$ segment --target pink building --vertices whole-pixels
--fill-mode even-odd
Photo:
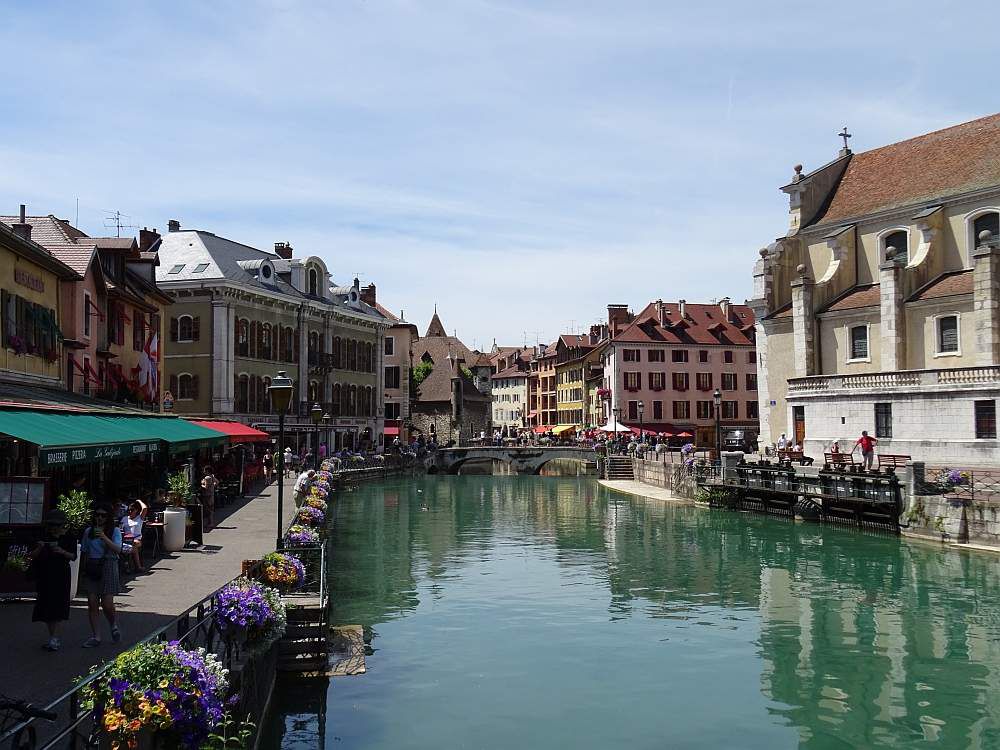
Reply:
[[[715,304],[652,302],[635,316],[623,305],[608,305],[608,321],[611,337],[602,355],[604,386],[611,393],[604,416],[611,419],[616,413],[621,424],[671,434],[689,433],[697,446],[712,447],[715,443],[715,411],[713,395],[717,388],[721,395],[721,430],[744,429],[756,435],[759,430],[754,315],[748,306],[732,304],[727,298]]]

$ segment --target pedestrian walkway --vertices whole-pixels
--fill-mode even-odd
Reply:
[[[89,635],[86,599],[74,599],[69,622],[63,624],[60,633],[63,649],[53,654],[40,648],[47,638],[44,624],[31,622],[33,601],[0,603],[0,630],[3,640],[3,667],[0,671],[0,694],[41,704],[50,702],[71,688],[77,678],[85,676],[93,666],[111,659],[153,631],[159,628],[239,574],[243,559],[256,559],[274,549],[277,534],[276,519],[277,485],[273,483],[255,497],[246,499],[232,510],[217,511],[217,527],[205,536],[205,544],[200,548],[165,554],[152,565],[151,572],[126,580],[125,592],[116,597],[122,640],[120,644],[112,644],[102,615],[102,646],[85,650],[80,646]],[[291,491],[294,478],[285,482],[284,528],[295,512]]]
[[[641,497],[681,504],[694,504],[694,501],[684,497],[675,496],[668,489],[633,480],[599,480],[600,484],[608,489]]]

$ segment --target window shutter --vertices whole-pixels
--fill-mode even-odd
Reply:
[[[178,319],[175,317],[170,317],[170,342],[177,342],[179,337],[179,328]]]
[[[177,375],[171,375],[169,379],[169,387],[171,392],[175,399],[180,397],[178,386],[178,379]]]
[[[199,375],[191,375],[191,399],[199,399]]]
[[[0,290],[0,335],[0,345],[6,347],[7,345],[12,322],[9,318],[9,300],[10,294],[5,290]]]
[[[200,317],[195,315],[192,319],[192,341],[198,341],[200,337]]]

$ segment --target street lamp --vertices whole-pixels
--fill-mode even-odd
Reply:
[[[621,409],[620,407],[616,407],[611,409],[612,414],[614,418],[614,440],[617,444],[617,426],[618,426]]]
[[[310,411],[310,415],[315,428],[315,441],[314,464],[318,460],[319,448],[319,426],[322,421],[323,415],[323,411],[318,403],[315,403]]]
[[[722,445],[721,426],[720,422],[721,418],[721,403],[722,395],[719,389],[716,389],[713,394],[714,405],[715,427],[716,448],[718,460],[721,462]]]
[[[323,415],[322,419],[324,426],[326,447],[327,445],[326,455],[330,454],[331,443],[330,436],[330,424],[332,419],[329,413],[325,412]]]
[[[287,376],[286,371],[279,371],[268,389],[272,405],[277,412],[279,420],[278,447],[280,474],[278,478],[277,517],[277,536],[276,549],[280,549],[282,545],[283,498],[283,489],[285,468],[284,449],[284,430],[285,414],[291,399],[293,388],[292,382]]]
[[[639,400],[637,405],[640,424],[640,442],[644,442],[643,422],[644,408],[644,402],[641,400]]]

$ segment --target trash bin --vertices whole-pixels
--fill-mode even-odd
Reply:
[[[164,534],[163,545],[164,549],[170,552],[175,552],[183,549],[185,545],[186,535],[186,526],[187,512],[185,508],[168,508],[163,512],[164,524]]]

